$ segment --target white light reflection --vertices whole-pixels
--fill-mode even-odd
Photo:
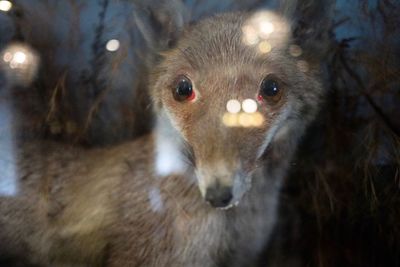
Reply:
[[[268,38],[269,35],[274,31],[274,27],[272,23],[268,21],[262,20],[261,22],[260,20],[259,26],[260,32],[260,36],[264,38]]]
[[[283,47],[286,45],[289,38],[289,25],[284,18],[272,12],[266,11],[262,11],[256,13],[247,20],[242,28],[243,37],[243,41],[245,44],[250,46],[257,45],[260,52],[264,54],[269,52],[275,47]]]
[[[26,45],[18,43],[14,43],[6,47],[0,54],[2,59],[0,62],[0,66],[4,71],[6,75],[7,80],[11,82],[15,85],[20,85],[27,86],[33,81],[36,76],[38,70],[39,64],[39,58],[33,49]]]
[[[247,99],[242,102],[242,108],[244,112],[249,113],[255,113],[257,111],[258,107],[257,102],[252,99]]]
[[[117,51],[120,47],[120,42],[118,40],[114,39],[110,40],[109,40],[106,45],[106,49],[111,52],[113,52]]]
[[[264,118],[262,114],[258,112],[258,105],[256,101],[252,99],[246,99],[241,103],[237,99],[232,99],[227,102],[227,112],[223,113],[222,120],[223,124],[228,127],[241,127],[245,128],[254,127],[261,127],[264,122]]]
[[[4,0],[0,0],[0,11],[6,12],[10,11],[12,7],[12,3],[10,1]]]
[[[239,101],[235,99],[232,99],[227,102],[226,108],[229,113],[239,113],[241,109],[241,105]]]
[[[26,55],[23,51],[17,51],[14,55],[12,60],[17,64],[24,64],[26,61],[27,56]]]
[[[244,39],[245,44],[250,46],[253,45],[257,44],[259,41],[258,33],[257,33],[256,29],[249,25],[247,25],[242,28]]]
[[[149,191],[148,192],[148,196],[151,208],[153,212],[160,212],[163,210],[164,206],[161,194],[159,189],[155,187],[151,187]]]

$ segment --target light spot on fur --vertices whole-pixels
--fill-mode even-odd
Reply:
[[[258,46],[258,50],[263,54],[265,54],[271,52],[272,48],[271,44],[270,43],[266,41],[261,41],[263,42],[260,42]]]
[[[232,99],[228,101],[226,105],[226,108],[229,113],[233,113],[235,114],[240,112],[241,110],[241,105],[239,101],[240,100],[234,99]]]
[[[255,113],[257,111],[258,107],[257,102],[252,99],[247,99],[242,102],[242,108],[244,112],[249,113]]]
[[[298,57],[302,55],[302,50],[300,46],[296,45],[291,45],[289,48],[289,52],[291,56],[296,57]]]
[[[242,113],[235,114],[229,113],[225,113],[222,117],[222,123],[227,127],[242,127],[246,128],[253,127],[260,127],[262,126],[264,122],[264,118],[262,114],[258,112],[252,113],[246,113],[240,112]]]
[[[161,194],[159,189],[155,187],[152,187],[149,189],[148,196],[151,207],[151,209],[155,212],[160,212],[163,210],[164,206]]]
[[[289,35],[289,25],[287,21],[282,17],[272,12],[266,11],[255,12],[255,14],[247,20],[242,28],[243,42],[247,45],[252,46],[262,44],[261,47],[259,46],[261,53],[267,53],[271,51],[272,47],[284,47],[288,41]],[[262,43],[267,40],[269,42]]]

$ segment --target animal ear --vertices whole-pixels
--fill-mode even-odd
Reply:
[[[320,60],[327,52],[330,46],[332,36],[331,33],[333,19],[334,5],[335,0],[282,0],[280,3],[280,11],[291,23],[293,37],[293,41],[302,47],[307,56],[311,59]]]
[[[187,16],[186,8],[181,0],[149,0],[145,1],[138,1],[134,2],[136,7],[135,17],[135,21],[138,27],[149,47],[150,47],[158,51],[162,51],[170,48],[174,45],[182,30],[185,22],[187,19],[186,14]]]

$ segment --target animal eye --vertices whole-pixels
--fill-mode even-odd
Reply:
[[[259,93],[258,98],[260,101],[265,100],[269,101],[270,100],[275,102],[279,100],[282,94],[282,89],[280,84],[277,80],[273,78],[268,76],[269,77],[264,78],[260,86],[260,89]]]
[[[193,86],[191,81],[190,80],[190,79],[185,76],[181,76],[176,80],[175,85],[173,89],[173,96],[175,100],[180,102],[193,100],[195,97],[195,91],[193,90]]]

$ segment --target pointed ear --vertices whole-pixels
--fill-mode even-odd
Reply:
[[[330,46],[331,38],[331,31],[333,23],[333,16],[335,0],[282,0],[280,4],[280,12],[290,21],[293,35],[293,41],[302,47],[307,56],[311,59],[320,60],[327,53]]]
[[[149,47],[150,47],[158,51],[162,51],[172,47],[179,36],[187,19],[187,14],[186,9],[181,0],[149,0],[145,1],[136,1],[135,21],[138,27]]]

